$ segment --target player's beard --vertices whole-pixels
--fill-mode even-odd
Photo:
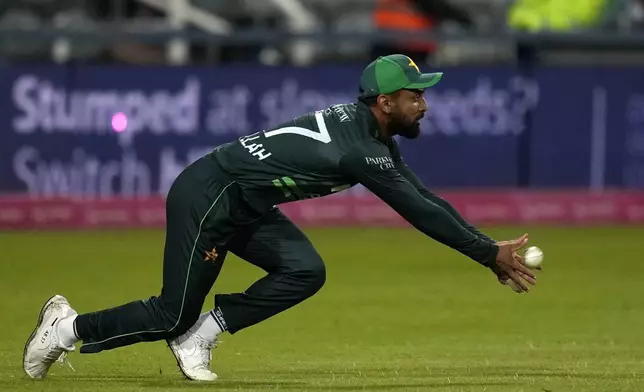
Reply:
[[[399,135],[408,139],[414,139],[419,136],[420,130],[419,121],[424,116],[421,116],[412,121],[410,121],[401,115],[396,114],[392,114],[389,121],[389,129],[395,130],[395,133]]]

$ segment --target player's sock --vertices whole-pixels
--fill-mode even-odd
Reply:
[[[222,315],[218,308],[216,308],[208,312],[201,314],[196,324],[197,327],[195,331],[197,333],[210,341],[214,341],[219,334],[226,330],[226,325]]]
[[[226,331],[227,329],[227,325],[222,313],[219,307],[215,307],[214,309],[209,312],[210,314],[217,324],[221,332]]]
[[[57,327],[57,330],[61,344],[67,347],[71,346],[75,344],[80,341],[80,340],[76,334],[75,327],[75,322],[77,315],[75,314],[60,320]]]

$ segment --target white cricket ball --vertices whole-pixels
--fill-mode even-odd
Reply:
[[[525,265],[531,268],[535,268],[541,265],[543,258],[543,253],[541,249],[535,246],[532,246],[527,248],[525,252],[523,257]]]

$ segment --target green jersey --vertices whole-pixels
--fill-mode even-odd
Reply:
[[[494,242],[466,222],[448,202],[428,191],[403,161],[395,139],[381,137],[377,120],[368,107],[362,103],[333,105],[325,110],[309,113],[267,130],[239,138],[235,141],[218,147],[212,153],[213,157],[240,187],[245,199],[251,207],[259,212],[267,211],[274,206],[282,203],[324,196],[345,190],[360,183],[385,202],[416,228],[432,238],[485,265],[489,265],[494,262],[498,249]]]

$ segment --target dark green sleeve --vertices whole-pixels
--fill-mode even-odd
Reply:
[[[398,172],[388,149],[382,144],[374,140],[355,146],[341,158],[339,165],[342,173],[363,185],[386,203],[417,229],[437,241],[456,250],[482,264],[488,266],[494,263],[498,250],[498,246],[480,238],[467,230],[447,211],[435,203],[422,196],[414,186]]]
[[[479,230],[467,222],[449,202],[428,190],[422,182],[404,162],[400,161],[395,163],[396,168],[401,174],[404,177],[415,187],[422,196],[440,206],[447,211],[464,227],[470,232],[482,239],[493,243],[497,242],[495,241],[479,231]]]
[[[418,191],[424,197],[429,200],[440,206],[447,211],[466,229],[480,238],[495,244],[497,242],[482,233],[466,221],[450,203],[427,189],[422,182],[405,163],[402,158],[397,142],[393,138],[387,140],[386,144],[390,152],[391,153],[397,169]]]

